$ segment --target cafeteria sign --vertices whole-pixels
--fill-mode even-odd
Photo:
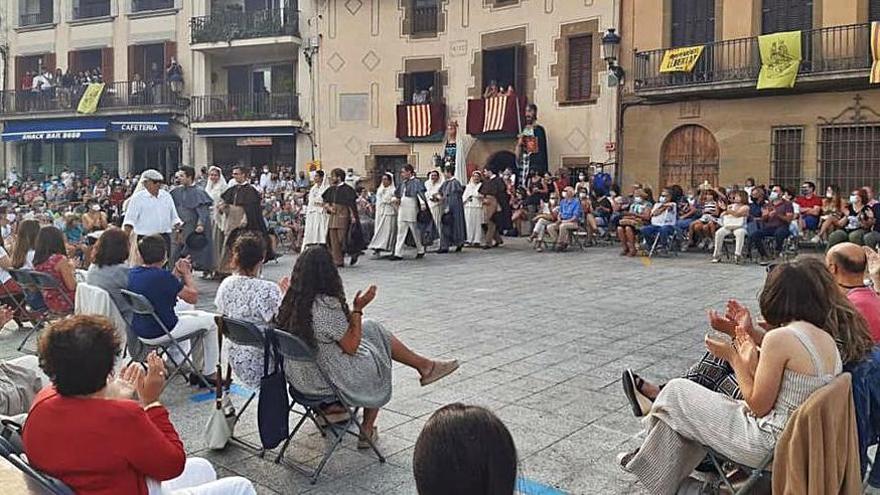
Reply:
[[[659,73],[686,72],[691,72],[694,68],[704,49],[704,45],[678,48],[666,50],[660,65]]]
[[[236,145],[240,147],[253,146],[272,146],[272,142],[273,142],[271,137],[241,137],[236,139]]]

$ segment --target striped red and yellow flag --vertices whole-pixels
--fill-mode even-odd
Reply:
[[[507,99],[506,95],[484,98],[484,103],[485,107],[483,132],[499,131],[503,129],[506,115]]]
[[[880,83],[880,22],[874,21],[871,25],[871,41],[872,63],[870,78],[870,84],[876,84]]]
[[[407,135],[410,137],[424,137],[431,134],[432,121],[430,104],[417,104],[407,106]]]

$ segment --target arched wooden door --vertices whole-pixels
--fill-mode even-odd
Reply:
[[[663,144],[661,152],[661,184],[665,186],[677,184],[685,188],[698,186],[706,181],[713,185],[718,185],[719,165],[719,157],[718,144],[711,132],[703,127],[696,125],[686,125],[676,129],[669,134]]]

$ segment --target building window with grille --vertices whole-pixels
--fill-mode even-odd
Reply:
[[[52,23],[54,20],[54,5],[53,0],[19,0],[19,26],[23,27],[28,26],[32,26]]]
[[[819,131],[818,154],[820,185],[824,188],[834,184],[846,193],[868,185],[877,191],[880,179],[880,123],[853,125],[836,125],[820,126]]]
[[[798,187],[803,179],[803,163],[804,129],[800,127],[777,127],[772,129],[771,144],[771,183],[781,185],[785,187]]]
[[[593,38],[591,34],[569,37],[567,41],[568,58],[567,63],[567,82],[566,101],[571,102],[590,100],[593,77],[592,62]]]
[[[439,0],[411,0],[412,3],[411,8],[411,33],[414,35],[428,35],[437,34],[438,30],[439,10]]]

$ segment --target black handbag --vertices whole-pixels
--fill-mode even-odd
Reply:
[[[264,375],[261,379],[258,406],[258,428],[261,442],[264,448],[271,449],[277,446],[289,436],[289,411],[290,405],[286,379],[283,367],[283,358],[278,354],[277,345],[277,340],[272,329],[270,328],[265,330],[264,351]],[[270,374],[270,362],[274,364]]]

